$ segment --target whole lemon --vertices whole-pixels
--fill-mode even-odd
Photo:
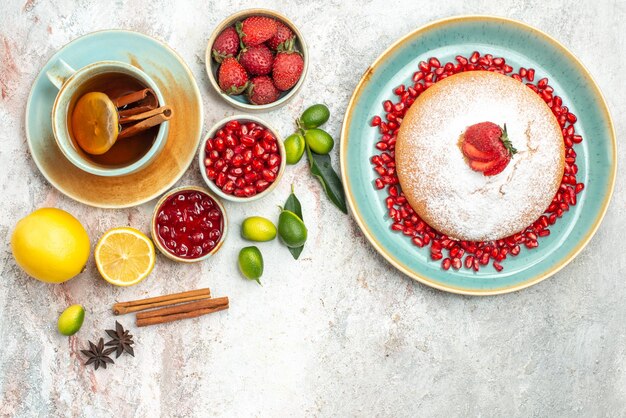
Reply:
[[[43,208],[35,211],[18,222],[11,237],[11,247],[13,255],[18,265],[29,275],[44,282],[53,283],[59,283],[69,280],[78,274],[84,269],[90,253],[90,242],[86,231],[79,221],[67,212],[54,208]]]

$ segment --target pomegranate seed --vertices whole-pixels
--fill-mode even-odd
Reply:
[[[281,160],[279,155],[277,154],[271,154],[267,161],[269,167],[274,167],[279,165]]]
[[[380,116],[375,116],[372,118],[371,125],[372,126],[379,126],[381,122],[381,120]]]
[[[271,183],[265,180],[261,179],[257,181],[256,182],[254,185],[256,189],[259,193],[265,190],[270,184]]]
[[[493,263],[493,267],[499,272],[503,270],[503,268],[499,262],[495,261]]]
[[[253,148],[252,153],[255,157],[259,157],[265,154],[265,149],[260,143],[256,143]]]
[[[268,169],[264,169],[263,171],[262,169],[261,175],[263,178],[264,179],[269,182],[273,182],[276,178],[276,175],[272,171]]]
[[[527,75],[526,77],[529,82],[533,82],[534,80],[535,70],[531,68],[527,70]]]
[[[453,268],[457,270],[461,268],[462,267],[462,263],[460,259],[458,258],[453,258],[452,260],[452,264]]]
[[[216,150],[221,152],[224,151],[225,147],[225,141],[221,138],[216,138],[214,141],[214,146]]]
[[[222,191],[227,194],[232,194],[235,188],[235,183],[232,181],[230,180],[226,182],[222,188]]]
[[[576,194],[580,193],[584,188],[584,184],[583,183],[579,183],[575,185],[575,190]]]
[[[433,57],[432,56],[429,60],[429,65],[434,68],[439,68],[441,67],[441,63],[440,62],[437,58]]]
[[[449,270],[450,266],[451,268],[452,260],[449,258],[445,258],[442,263],[442,268],[445,270]]]
[[[217,176],[215,180],[216,185],[221,188],[223,187],[226,182],[226,175],[222,172],[220,172]]]
[[[419,237],[414,237],[412,240],[413,244],[419,247],[423,247],[424,245],[423,239]]]

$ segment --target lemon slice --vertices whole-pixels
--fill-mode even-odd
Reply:
[[[81,97],[76,104],[71,117],[73,134],[76,141],[81,148],[89,154],[98,155],[106,153],[116,142],[119,131],[119,118],[117,108],[106,94],[98,92],[90,92]]]
[[[155,262],[155,250],[152,242],[146,235],[133,228],[121,227],[109,230],[102,236],[96,246],[94,255],[97,267],[103,278],[110,283],[119,286],[130,286],[138,283],[147,277],[153,269]]]

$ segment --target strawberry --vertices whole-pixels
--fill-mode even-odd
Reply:
[[[498,159],[496,164],[490,168],[484,171],[483,174],[486,176],[490,176],[498,174],[504,170],[508,164],[510,160],[510,156],[506,155],[508,156]]]
[[[254,46],[250,46],[243,49],[239,57],[239,63],[252,75],[268,75],[271,71],[274,60],[274,56],[270,50],[265,44]]]
[[[463,154],[469,159],[475,161],[489,161],[493,159],[498,157],[498,155],[487,152],[481,151],[468,142],[464,140],[462,147]]]
[[[275,86],[280,90],[283,91],[290,89],[297,83],[301,76],[304,66],[304,62],[302,56],[297,52],[279,52],[275,58],[273,66],[273,78]]]
[[[244,45],[249,46],[258,45],[272,38],[276,34],[277,28],[277,22],[273,18],[262,16],[252,16],[247,18],[242,22],[236,22],[236,29]]]
[[[509,140],[505,124],[503,128],[491,122],[483,122],[468,127],[463,136],[461,147],[461,151],[468,160],[470,166],[473,170],[482,172],[486,176],[490,176],[498,174],[504,170],[510,161],[512,157],[517,151]]]
[[[270,77],[264,75],[255,77],[252,79],[247,90],[247,96],[250,102],[253,104],[259,105],[271,103],[277,100],[280,94],[280,92],[274,85]]]
[[[493,168],[499,163],[498,159],[494,160],[484,162],[471,160],[470,161],[470,167],[475,171],[485,172],[492,169]]]
[[[269,48],[275,51],[289,51],[293,50],[294,43],[295,39],[295,35],[290,28],[281,22],[277,20],[277,29],[276,34],[266,42]]]
[[[242,93],[248,86],[248,76],[245,70],[234,57],[227,57],[222,62],[218,71],[218,83],[223,92],[232,95],[237,95]]]
[[[212,56],[218,63],[222,62],[224,58],[229,57],[236,56],[239,51],[240,44],[238,35],[234,27],[226,27],[217,37],[212,47]]]

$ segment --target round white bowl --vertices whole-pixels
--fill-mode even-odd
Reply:
[[[247,9],[234,14],[222,21],[215,29],[209,39],[205,54],[205,64],[210,83],[216,92],[224,101],[237,108],[242,110],[256,112],[274,110],[284,105],[295,96],[303,84],[308,71],[308,49],[305,41],[301,33],[291,20],[281,14],[271,10],[263,9]],[[248,102],[244,94],[235,96],[229,95],[221,91],[217,81],[217,72],[220,65],[212,59],[212,47],[217,37],[226,27],[234,25],[235,23],[253,15],[265,16],[273,18],[280,21],[291,29],[296,36],[295,49],[301,53],[303,58],[304,64],[303,70],[300,78],[296,85],[286,92],[282,92],[278,100],[269,104],[257,105]]]
[[[198,156],[199,162],[199,168],[203,179],[212,192],[221,198],[230,201],[239,203],[252,201],[260,199],[272,192],[276,187],[281,179],[285,170],[286,162],[285,150],[282,139],[278,132],[266,122],[258,117],[250,115],[235,115],[223,119],[216,123],[206,135],[200,145]],[[217,131],[229,122],[235,120],[243,122],[254,122],[261,125],[267,129],[275,136],[278,146],[278,150],[281,160],[279,170],[273,183],[269,185],[267,189],[262,192],[250,197],[239,197],[225,193],[211,180],[206,176],[206,168],[204,163],[206,156],[206,143],[209,139],[214,137]]]

